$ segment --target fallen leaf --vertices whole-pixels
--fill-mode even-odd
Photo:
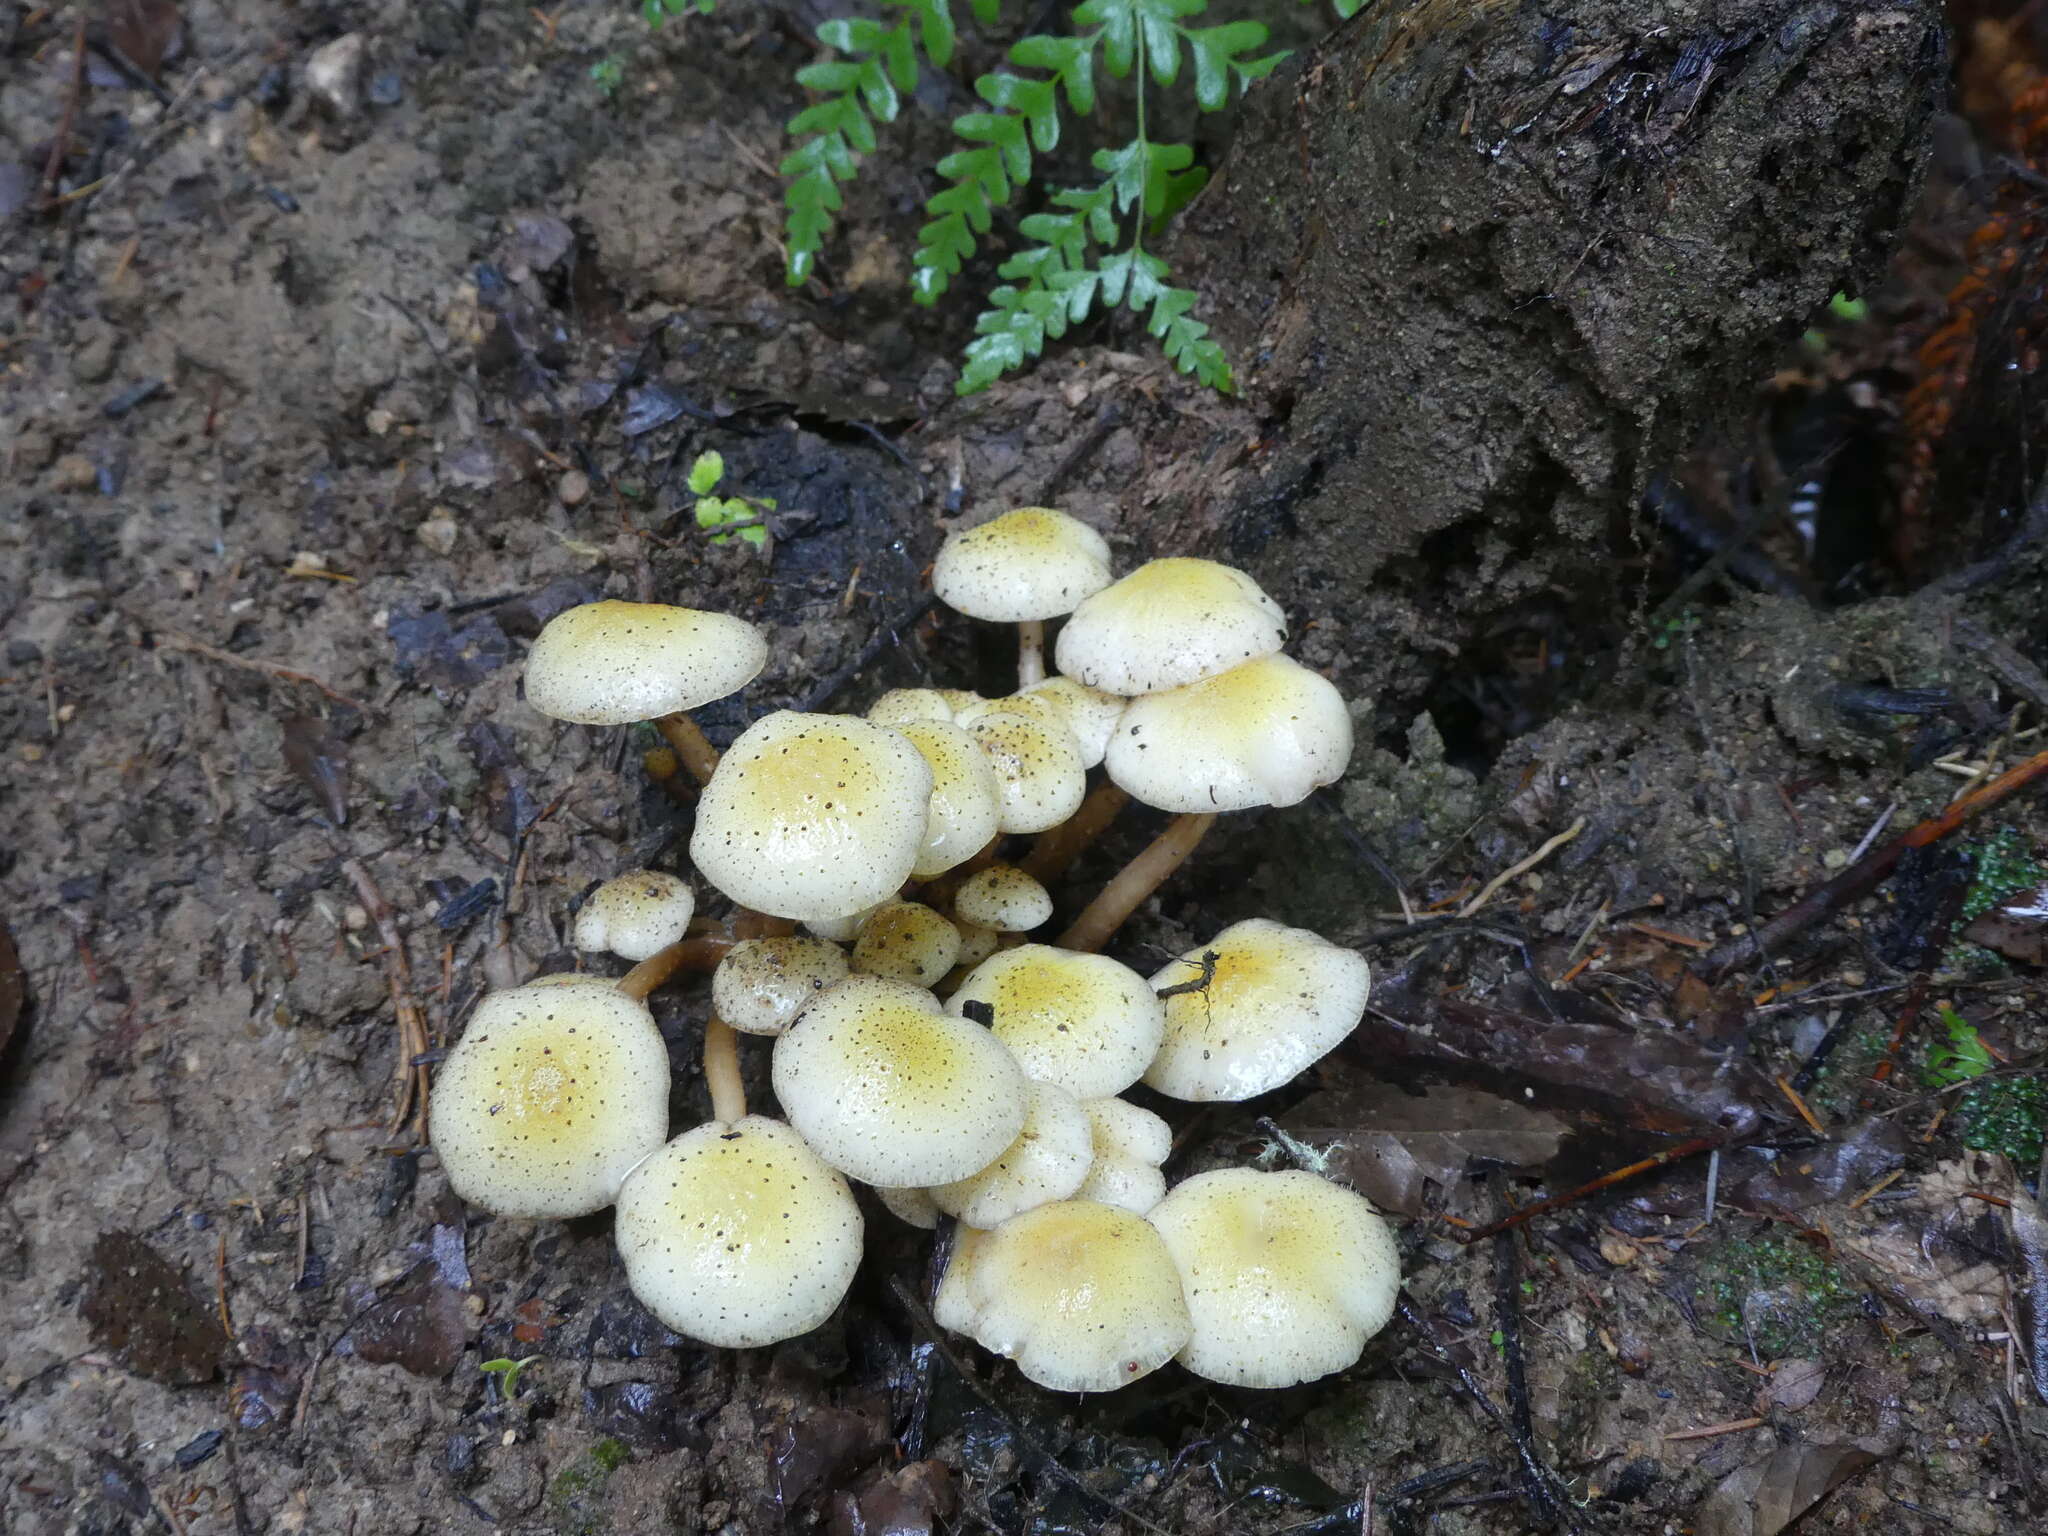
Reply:
[[[1828,1371],[1824,1362],[1812,1359],[1786,1359],[1778,1363],[1766,1387],[1766,1394],[1770,1403],[1778,1407],[1795,1411],[1807,1407],[1816,1399],[1826,1381]]]
[[[1409,1216],[1423,1213],[1427,1181],[1449,1190],[1478,1165],[1522,1172],[1537,1170],[1555,1156],[1567,1128],[1554,1117],[1489,1093],[1458,1087],[1437,1087],[1416,1095],[1379,1081],[1361,1083],[1313,1095],[1285,1117],[1281,1124],[1297,1141],[1328,1153],[1332,1169],[1381,1208]]]
[[[283,718],[282,754],[289,768],[312,793],[333,826],[346,825],[349,765],[347,744],[334,732],[328,719],[316,715],[296,714]]]
[[[182,39],[182,20],[177,0],[105,0],[101,18],[106,43],[139,74],[152,82],[159,78],[163,62],[179,53]]]
[[[1993,950],[2008,959],[2035,966],[2048,964],[2048,885],[2020,895],[1985,912],[1962,930],[1964,940]]]
[[[1724,1477],[1697,1509],[1693,1523],[1696,1536],[1775,1536],[1850,1478],[1897,1449],[1890,1442],[1857,1442],[1838,1444],[1803,1442],[1783,1446],[1762,1460],[1740,1468]]]
[[[356,1357],[374,1364],[395,1363],[414,1375],[431,1378],[445,1377],[461,1358],[466,1340],[466,1320],[461,1294],[426,1267],[409,1283],[373,1304],[349,1332],[350,1344]]]
[[[198,1385],[217,1377],[228,1341],[214,1312],[194,1295],[187,1273],[134,1234],[116,1231],[100,1234],[93,1247],[81,1312],[90,1327],[95,1347],[118,1354],[128,1370],[170,1385]]]

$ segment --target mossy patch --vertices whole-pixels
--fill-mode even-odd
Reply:
[[[1731,1239],[1718,1245],[1706,1257],[1697,1276],[1696,1293],[1713,1320],[1749,1341],[1765,1356],[1778,1357],[1817,1350],[1830,1327],[1847,1318],[1854,1310],[1854,1295],[1845,1274],[1821,1251],[1796,1237],[1769,1235],[1753,1239]]]
[[[555,1475],[548,1492],[548,1503],[555,1529],[567,1536],[598,1536],[612,1527],[608,1512],[601,1507],[605,1487],[614,1471],[632,1459],[630,1450],[619,1438],[607,1437],[597,1441]]]

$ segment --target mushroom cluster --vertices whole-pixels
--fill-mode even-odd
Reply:
[[[863,717],[778,711],[755,720],[720,757],[687,712],[746,687],[767,663],[766,640],[742,620],[659,605],[604,601],[564,612],[535,641],[526,676],[527,701],[553,718],[595,726],[652,722],[702,784],[689,851],[696,875],[734,905],[727,919],[698,918],[691,884],[674,874],[629,870],[587,897],[573,926],[574,944],[637,962],[623,977],[554,976],[485,997],[439,1073],[431,1135],[456,1193],[503,1216],[566,1218],[616,1206],[616,1238],[631,1289],[670,1328],[719,1347],[762,1346],[818,1327],[847,1293],[863,1248],[858,1183],[914,1226],[957,1225],[933,1314],[1054,1390],[1108,1391],[1176,1359],[1200,1376],[1246,1386],[1286,1386],[1348,1367],[1391,1314],[1400,1273],[1392,1232],[1361,1196],[1317,1175],[1221,1168],[1166,1188],[1170,1125],[1127,1093],[1194,1102],[1241,1101],[1283,1086],[1336,1046],[1362,1018],[1371,979],[1364,958],[1315,934],[1258,918],[1234,924],[1149,977],[1098,951],[1225,811],[1294,804],[1344,772],[1352,748],[1349,714],[1332,684],[1284,655],[1282,611],[1245,573],[1199,558],[1156,559],[1115,580],[1104,539],[1068,514],[1034,506],[949,537],[932,572],[938,598],[972,618],[1019,625],[1019,686],[1007,698],[931,688],[888,692]],[[670,1061],[645,999],[688,971],[712,972],[701,1054],[712,1117],[669,1140]],[[1058,935],[1042,942],[1058,877],[1128,799],[1172,813],[1168,827]],[[770,1073],[780,1118],[748,1111],[735,1032],[772,1038]],[[1046,676],[1046,621],[1059,619],[1057,675]]]

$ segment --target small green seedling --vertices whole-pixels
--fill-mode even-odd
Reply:
[[[517,1360],[503,1357],[480,1363],[479,1369],[483,1372],[497,1377],[501,1394],[508,1401],[517,1399],[519,1378],[527,1367],[543,1357],[536,1355]]]
[[[1855,323],[1867,320],[1869,312],[1868,300],[1853,298],[1840,290],[1831,295],[1828,305],[1830,316],[1839,321]]]
[[[766,547],[769,537],[763,514],[778,507],[775,498],[740,496],[717,497],[711,494],[723,479],[724,463],[720,453],[713,451],[700,454],[692,465],[687,478],[688,489],[697,499],[694,510],[695,521],[700,528],[724,530],[715,534],[711,540],[714,545],[728,545],[735,536],[757,549]]]
[[[1944,1003],[1939,1010],[1939,1018],[1947,1037],[1931,1046],[1923,1076],[1928,1086],[1945,1089],[1956,1086],[1990,1071],[1993,1059],[1976,1029],[1950,1006]]]

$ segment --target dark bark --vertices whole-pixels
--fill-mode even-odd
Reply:
[[[1627,597],[1609,554],[1648,537],[1632,512],[1650,475],[1749,412],[1755,388],[1830,293],[1875,279],[1912,205],[1945,71],[1939,12],[1917,0],[1885,8],[1778,0],[1579,0],[1545,8],[1486,0],[1374,6],[1256,92],[1217,180],[1183,219],[1175,255],[1231,345],[1271,448],[1261,473],[1239,475],[1199,518],[1214,553],[1247,565],[1297,614],[1317,615],[1345,641],[1312,658],[1383,694],[1417,696],[1441,662],[1519,603],[1547,592],[1612,613]]]

